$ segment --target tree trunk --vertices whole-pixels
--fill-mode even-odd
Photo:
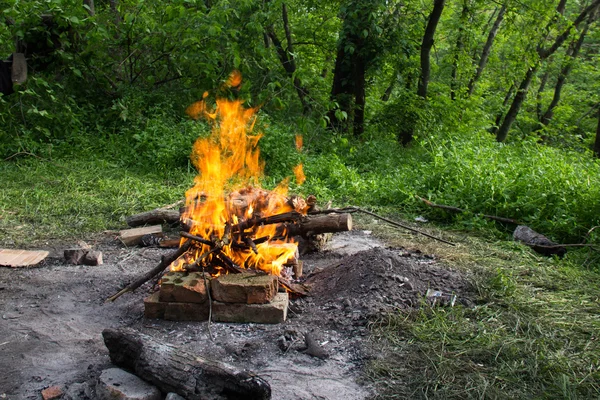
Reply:
[[[381,97],[381,101],[386,102],[388,101],[390,97],[394,87],[395,86],[398,79],[398,74],[397,70],[394,70],[392,77],[389,84]]]
[[[337,103],[339,111],[346,112],[348,119],[352,113],[351,107],[352,105],[352,94],[354,92],[351,66],[351,61],[346,58],[350,58],[346,53],[344,47],[344,42],[339,42],[335,64],[331,95],[331,99]],[[328,114],[330,128],[345,131],[349,128],[347,121],[337,117],[335,110],[330,110]]]
[[[365,77],[365,61],[360,55],[356,57],[354,65],[354,80],[355,98],[354,111],[353,134],[356,138],[362,135],[364,131],[364,110],[366,102],[365,85],[366,84]]]
[[[423,38],[421,46],[420,59],[421,71],[417,93],[421,97],[426,98],[427,96],[428,85],[430,77],[430,53],[434,43],[434,35],[442,13],[445,4],[445,0],[434,0],[434,8],[429,16],[428,21]]]
[[[451,91],[450,93],[452,101],[456,99],[456,91],[458,88],[458,66],[461,54],[463,50],[464,46],[464,27],[467,22],[466,22],[469,10],[468,5],[468,0],[464,0],[462,9],[461,14],[459,20],[459,25],[457,34],[456,49],[453,58],[451,76]]]
[[[550,70],[550,66],[547,66],[546,70],[544,73],[540,82],[540,85],[537,92],[536,101],[536,111],[539,122],[542,118],[542,95],[545,89],[550,73],[549,68]]]
[[[468,87],[468,96],[471,96],[474,90],[475,86],[477,82],[481,76],[484,69],[487,63],[491,50],[494,41],[496,36],[505,14],[506,10],[506,5],[503,5],[500,10],[489,33],[485,44],[483,48],[476,72],[469,82]]]
[[[575,59],[577,58],[586,35],[588,30],[589,25],[588,23],[585,27],[576,43],[569,50],[556,82],[553,99],[552,100],[546,111],[541,118],[540,121],[543,126],[547,126],[552,118],[554,109],[558,104],[561,97],[561,93],[567,78],[572,69]]]
[[[490,133],[495,135],[497,132],[501,122],[502,122],[504,111],[513,94],[515,86],[515,84],[511,85],[504,98],[501,110],[500,110],[496,116],[494,125],[489,129]]]
[[[584,9],[573,22],[570,26],[565,29],[555,40],[549,48],[544,48],[541,42],[537,49],[538,59],[535,65],[529,69],[524,78],[509,110],[503,122],[496,135],[496,141],[503,142],[506,138],[509,131],[519,112],[525,98],[530,83],[541,62],[542,62],[552,55],[566,40],[573,29],[578,27],[580,23],[586,19],[590,13],[594,11],[600,4],[600,0],[594,0],[593,3]]]
[[[90,16],[94,16],[95,14],[94,0],[83,0],[83,3],[86,9],[86,10]]]
[[[310,111],[310,106],[307,100],[309,92],[302,84],[300,80],[296,75],[296,69],[297,71],[293,50],[293,42],[288,17],[287,8],[284,2],[282,5],[282,18],[287,44],[287,49],[284,49],[283,45],[277,36],[272,25],[269,27],[267,33],[273,44],[282,65],[288,76],[292,81],[302,105],[303,113],[306,114]]]
[[[540,65],[539,61],[532,67],[530,67],[519,87],[510,108],[496,134],[496,140],[501,143],[505,140],[512,125],[515,120],[526,97],[527,92],[532,79]]]
[[[271,389],[268,382],[249,371],[237,368],[216,360],[210,360],[181,350],[172,345],[160,342],[150,336],[142,334],[130,328],[105,329],[102,334],[112,362],[116,365],[133,371],[136,375],[154,385],[164,393],[173,392],[189,400],[242,398],[252,400],[267,400],[271,398]]]

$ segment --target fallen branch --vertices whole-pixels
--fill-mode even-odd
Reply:
[[[142,334],[130,328],[105,329],[102,333],[106,347],[109,351],[111,362],[118,366],[131,370],[141,378],[156,386],[163,392],[174,392],[189,400],[211,399],[218,400],[224,400],[234,398],[253,400],[267,400],[271,398],[271,389],[269,383],[262,378],[251,372],[216,360],[211,360],[183,351],[172,345],[160,342],[150,336]]]
[[[418,199],[422,201],[427,205],[433,208],[437,208],[452,212],[459,213],[464,213],[468,211],[457,207],[445,205],[437,204],[430,201],[419,196],[414,196]],[[520,225],[520,222],[514,219],[506,218],[492,215],[480,214],[475,214],[489,219],[491,219],[499,222]]]
[[[174,261],[186,252],[191,246],[191,242],[187,241],[178,249],[167,256],[163,256],[160,263],[156,267],[139,277],[139,278],[122,289],[117,293],[106,300],[107,301],[115,301],[119,297],[125,293],[130,292],[138,288],[145,283],[161,272],[166,268]]]
[[[361,212],[372,216],[389,223],[391,225],[405,229],[415,233],[417,233],[430,238],[447,244],[452,246],[456,246],[456,244],[446,240],[429,234],[411,227],[405,225],[369,211],[355,206],[346,207],[337,209],[331,209],[316,211],[309,212],[309,215],[314,215],[330,213],[348,213]]]

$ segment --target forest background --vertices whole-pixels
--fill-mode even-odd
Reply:
[[[477,272],[482,305],[472,310],[426,310],[414,315],[390,317],[373,325],[374,335],[400,354],[415,355],[412,379],[399,379],[402,370],[393,356],[369,368],[369,375],[387,398],[408,393],[444,397],[596,397],[600,394],[597,333],[600,258],[594,247],[572,248],[564,259],[543,259],[510,242],[512,227],[479,217],[484,213],[516,219],[558,242],[597,244],[600,206],[600,0],[462,0],[282,1],[278,0],[97,1],[0,1],[0,42],[5,60],[14,52],[26,54],[29,78],[6,89],[0,99],[0,152],[3,190],[0,195],[0,243],[11,246],[117,228],[123,216],[180,200],[195,174],[188,157],[195,138],[209,134],[206,122],[190,120],[184,109],[204,95],[240,97],[251,107],[260,107],[257,130],[265,133],[259,144],[266,164],[265,186],[275,186],[302,161],[307,180],[303,183],[291,181],[291,190],[340,205],[357,205],[409,220],[422,215],[447,235],[475,235],[482,238],[461,256],[446,254],[447,259]],[[466,210],[458,215],[427,207],[417,196]],[[232,69],[241,71],[244,81],[239,91],[222,88]],[[301,153],[294,146],[296,134],[304,138]],[[416,362],[426,353],[428,361]]]

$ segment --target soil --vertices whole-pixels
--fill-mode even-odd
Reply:
[[[55,385],[60,385],[71,399],[94,399],[94,384],[101,371],[112,366],[101,337],[102,329],[129,326],[163,341],[178,345],[188,351],[254,371],[271,383],[273,399],[365,399],[373,395],[373,389],[363,377],[364,366],[377,356],[378,349],[369,341],[368,322],[382,313],[414,309],[434,300],[426,297],[428,289],[447,295],[454,294],[460,303],[470,307],[474,292],[465,276],[438,262],[435,257],[411,250],[387,248],[365,230],[335,235],[325,251],[303,256],[305,283],[312,286],[311,297],[292,300],[286,323],[276,325],[181,322],[144,319],[143,300],[153,289],[151,282],[109,304],[105,300],[134,278],[156,265],[162,256],[174,250],[155,248],[125,248],[109,235],[102,235],[87,243],[103,252],[104,264],[99,266],[72,266],[64,262],[62,251],[74,243],[57,243],[45,248],[52,253],[40,266],[29,268],[0,268],[0,398],[17,399],[41,399],[41,389]]]

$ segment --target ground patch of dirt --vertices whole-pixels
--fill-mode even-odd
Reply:
[[[132,294],[126,294],[113,303],[105,303],[105,299],[131,280],[156,265],[161,256],[171,251],[157,248],[131,249],[123,248],[111,237],[100,237],[93,244],[94,248],[103,251],[105,264],[97,267],[65,265],[60,252],[73,244],[55,244],[49,259],[39,267],[24,269],[0,268],[0,397],[12,399],[39,399],[41,389],[53,385],[61,385],[82,399],[94,398],[93,388],[96,377],[111,364],[101,337],[102,329],[129,326],[160,340],[179,345],[188,351],[252,370],[270,382],[274,399],[363,399],[372,395],[372,389],[361,380],[363,367],[377,352],[369,343],[367,322],[375,316],[399,309],[412,309],[424,305],[427,289],[456,294],[459,302],[469,306],[475,293],[464,276],[437,262],[435,258],[415,251],[388,248],[365,232],[356,231],[336,235],[326,251],[303,257],[306,282],[312,286],[311,297],[291,301],[288,322],[277,325],[241,324],[201,323],[148,320],[143,317],[143,299],[152,291],[149,283]],[[319,349],[316,353],[304,344],[307,334]]]

